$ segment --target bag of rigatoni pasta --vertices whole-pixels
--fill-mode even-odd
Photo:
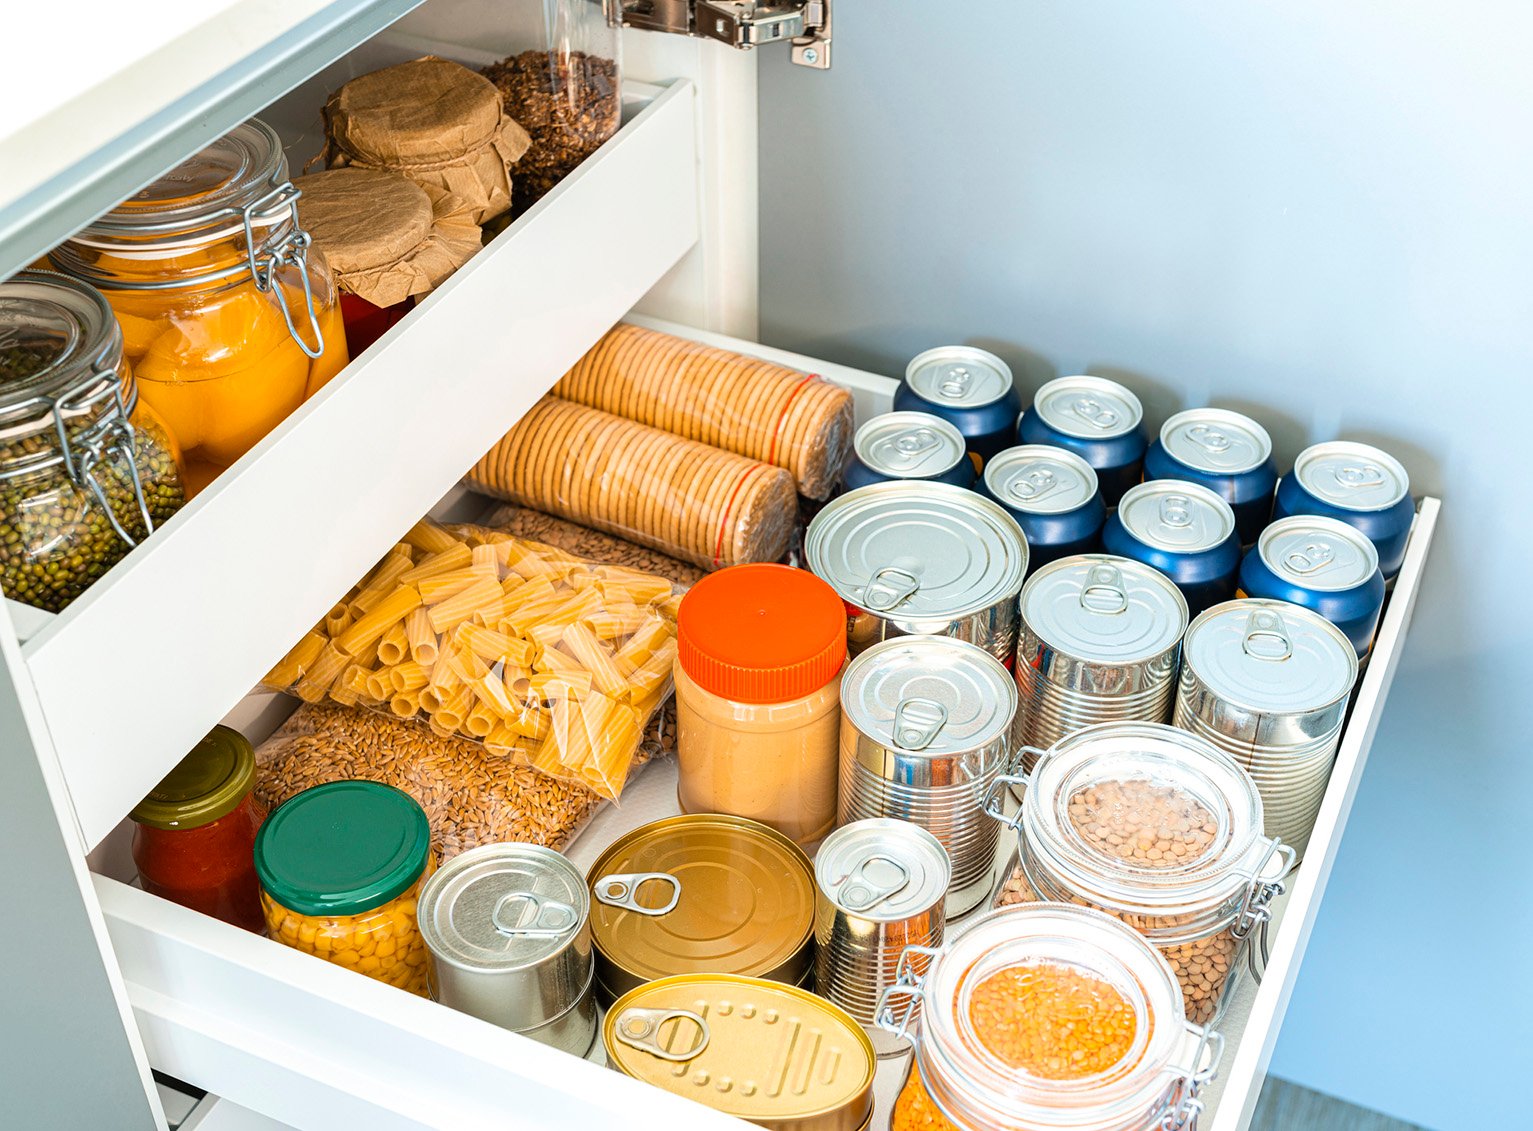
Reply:
[[[624,567],[593,562],[552,547],[479,526],[445,527],[426,521],[418,524],[266,675],[264,684],[314,703],[326,699],[416,720],[437,733],[475,740],[491,755],[514,759],[556,778],[580,782],[605,797],[618,798],[637,754],[645,727],[670,693],[679,598],[666,578]]]

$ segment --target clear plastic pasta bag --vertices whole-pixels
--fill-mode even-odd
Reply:
[[[265,676],[264,684],[314,703],[327,699],[418,721],[439,735],[472,739],[493,755],[514,760],[558,779],[579,782],[604,797],[616,799],[622,791],[648,722],[670,694],[679,598],[668,579],[622,566],[595,563],[550,546],[476,526],[443,527],[426,520],[418,524]]]

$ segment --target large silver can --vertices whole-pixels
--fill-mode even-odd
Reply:
[[[866,819],[844,825],[824,840],[816,856],[815,987],[818,994],[839,1006],[866,1028],[880,1056],[902,1053],[905,1046],[874,1025],[877,1005],[883,991],[895,982],[905,947],[941,947],[946,920],[945,903],[951,872],[947,852],[931,833],[908,822],[891,819]]]
[[[852,662],[843,677],[838,824],[885,817],[907,821],[929,831],[947,851],[952,867],[945,912],[950,921],[977,906],[987,895],[994,864],[997,826],[984,812],[984,801],[993,779],[1007,767],[1017,696],[1015,681],[996,658],[973,644],[941,636],[908,636],[877,643]]]
[[[1087,726],[1108,722],[1168,722],[1172,710],[1182,638],[1188,623],[1188,605],[1176,585],[1158,570],[1130,559],[1104,554],[1084,554],[1062,559],[1038,570],[1025,585],[1020,601],[1021,625],[1015,670],[1019,696],[1015,744],[1043,751]],[[1037,755],[1030,750],[1024,754],[1024,770],[1030,773]]]
[[[1010,663],[1016,643],[1017,601],[1027,569],[1028,547],[1020,526],[1002,507],[976,493],[944,483],[895,481],[858,488],[829,503],[810,523],[804,542],[808,567],[834,588],[848,608],[848,650],[854,656],[878,641],[906,635],[945,636],[974,643],[1004,663]]]
[[[588,1054],[597,1032],[597,1010],[593,990],[594,967],[588,918],[589,902],[584,877],[565,857],[547,848],[528,844],[488,844],[461,854],[443,865],[424,886],[418,901],[419,928],[435,960],[436,996],[441,1003],[580,1057]]]
[[[1328,783],[1358,665],[1355,648],[1341,631],[1317,614],[1286,601],[1242,599],[1215,606],[1197,617],[1187,630],[1174,721],[1177,726],[1202,737],[1234,756],[1255,781],[1262,796],[1266,836],[1279,838],[1301,854],[1306,847]]]

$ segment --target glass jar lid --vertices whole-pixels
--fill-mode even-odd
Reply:
[[[237,731],[221,725],[215,727],[128,815],[139,825],[166,830],[188,829],[208,824],[232,812],[252,790],[255,778],[254,752],[248,740]]]
[[[921,990],[923,1008],[917,1062],[925,1088],[943,1113],[962,1126],[997,1128],[1071,1127],[1110,1128],[1151,1126],[1146,1117],[1168,1108],[1177,1091],[1172,1082],[1194,1071],[1175,1067],[1193,1030],[1185,1021],[1180,988],[1166,960],[1137,932],[1106,913],[1071,905],[1032,902],[989,912],[959,932],[931,962]],[[1053,1035],[1066,1023],[1094,1029],[1090,1042]]]
[[[1028,856],[1059,887],[1108,911],[1156,917],[1155,932],[1197,937],[1225,926],[1239,914],[1242,897],[1253,880],[1281,880],[1282,861],[1270,855],[1270,842],[1262,836],[1264,806],[1255,782],[1232,758],[1197,736],[1167,725],[1150,723],[1103,723],[1077,731],[1040,756],[1030,777],[1019,821]]]
[[[1189,627],[1184,642],[1184,663],[1204,686],[1226,703],[1261,713],[1303,713],[1327,707],[1349,694],[1359,672],[1355,647],[1339,629],[1312,611],[1284,601],[1248,598],[1218,604],[1198,616]]]
[[[404,893],[422,875],[429,857],[430,826],[423,810],[410,796],[393,787],[371,781],[347,780],[317,785],[294,796],[271,813],[257,834],[253,859],[261,885],[276,902],[299,915],[347,916],[375,909]]]

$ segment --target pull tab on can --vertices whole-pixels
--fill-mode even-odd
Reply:
[[[1272,662],[1287,661],[1292,655],[1292,644],[1283,619],[1276,611],[1268,609],[1258,609],[1252,611],[1248,619],[1243,644],[1243,652],[1254,659]]]
[[[1127,609],[1128,603],[1121,572],[1116,566],[1106,562],[1093,565],[1089,569],[1081,591],[1080,603],[1083,608],[1093,613],[1108,615],[1120,614]]]
[[[1213,426],[1199,423],[1193,426],[1187,430],[1186,434],[1189,439],[1211,454],[1218,454],[1228,451],[1232,445],[1230,437]]]
[[[1183,530],[1192,524],[1191,501],[1187,496],[1179,494],[1167,494],[1162,499],[1159,506],[1159,515],[1162,522],[1169,527]]]
[[[909,887],[910,877],[909,869],[892,857],[881,853],[869,856],[859,863],[854,870],[838,878],[833,884],[838,902],[847,910],[854,912],[866,911]],[[898,875],[897,880],[881,882],[869,875],[869,867],[875,863],[888,864]]]
[[[1058,488],[1060,484],[1058,477],[1052,469],[1045,467],[1039,467],[1027,471],[1010,482],[1007,487],[1007,492],[1022,502],[1034,502]]]
[[[927,455],[941,446],[941,439],[928,427],[917,427],[887,438],[878,444],[875,449],[877,455],[887,466],[905,469],[917,466]]]
[[[702,1016],[692,1011],[675,1009],[649,1009],[631,1006],[619,1015],[614,1024],[614,1032],[617,1038],[625,1044],[665,1060],[680,1063],[692,1060],[703,1053],[709,1045],[710,1035],[708,1025]],[[667,1047],[660,1042],[660,1028],[670,1021],[691,1021],[697,1028],[690,1047],[678,1050]],[[673,1041],[682,1028],[678,1024],[671,1033]]]
[[[1091,425],[1104,431],[1118,427],[1120,416],[1118,412],[1093,398],[1082,396],[1073,401],[1070,406],[1071,411]]]
[[[1321,541],[1313,541],[1307,543],[1301,548],[1290,551],[1284,558],[1284,565],[1294,573],[1307,574],[1321,570],[1335,562],[1335,553],[1333,547],[1328,543]]]
[[[609,874],[601,877],[593,884],[593,893],[598,901],[609,906],[632,911],[646,916],[660,917],[670,913],[678,906],[681,890],[681,881],[671,873],[649,873]],[[671,887],[671,894],[668,902],[658,907],[647,907],[637,901],[639,889],[647,882],[665,883]]]
[[[894,740],[900,748],[913,751],[923,750],[933,741],[949,719],[947,710],[943,705],[932,700],[921,698],[911,698],[900,702],[895,711],[894,720]]]
[[[1341,486],[1351,489],[1364,489],[1377,487],[1385,482],[1384,472],[1379,467],[1369,464],[1346,465],[1337,469],[1335,473],[1337,481]]]
[[[892,609],[919,590],[919,579],[909,572],[893,567],[883,567],[876,572],[865,587],[862,599],[863,606],[869,611],[884,612]]]
[[[939,394],[949,399],[962,399],[967,395],[974,379],[970,370],[966,366],[954,364],[946,368],[941,375],[936,385]]]
[[[491,920],[496,930],[509,938],[551,938],[560,937],[579,924],[579,916],[574,908],[562,902],[544,897],[534,892],[512,892],[502,897],[493,910]]]

